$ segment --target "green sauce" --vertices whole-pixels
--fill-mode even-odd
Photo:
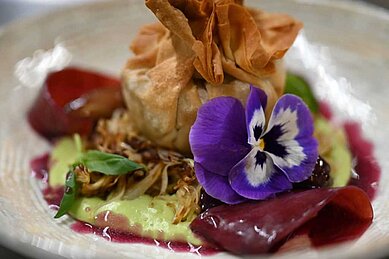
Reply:
[[[337,128],[330,123],[330,122],[319,116],[315,120],[315,134],[319,140],[319,152],[322,157],[329,163],[331,167],[330,176],[332,180],[332,187],[339,187],[346,186],[351,178],[352,162],[352,156],[348,147],[346,137],[344,132],[341,128]]]
[[[166,196],[152,197],[147,195],[143,195],[135,199],[129,200],[105,201],[97,197],[89,198],[79,198],[69,212],[70,215],[79,220],[95,225],[100,226],[97,221],[98,215],[103,216],[108,211],[114,215],[124,216],[126,220],[119,223],[119,230],[128,230],[131,232],[148,238],[188,242],[194,245],[201,245],[201,241],[195,237],[189,228],[190,220],[176,224],[171,223],[174,216],[174,210],[168,206],[168,202],[175,202],[176,197],[174,195],[170,196]],[[123,223],[128,224],[128,226],[123,226]],[[115,218],[112,222],[117,221]]]
[[[97,197],[88,198],[84,197],[78,198],[69,212],[71,216],[81,221],[94,225],[103,227],[109,225],[123,231],[128,231],[148,238],[187,242],[197,245],[201,245],[201,241],[195,237],[189,228],[190,220],[176,224],[172,224],[174,214],[174,210],[168,203],[176,204],[176,195],[152,197],[147,195],[143,195],[133,200],[113,200],[107,201]],[[351,155],[349,151],[343,130],[336,128],[326,120],[318,116],[315,120],[315,134],[321,141],[318,150],[322,149],[326,152],[320,154],[328,161],[331,167],[331,171],[330,175],[333,182],[332,187],[338,187],[347,185],[351,175]],[[62,138],[55,146],[52,152],[50,162],[50,174],[49,185],[54,186],[64,184],[68,167],[80,156],[73,138]],[[116,218],[110,221],[104,218],[108,211]],[[115,221],[119,224],[114,225]]]
[[[175,210],[167,205],[170,203],[176,204],[176,195],[169,195],[154,197],[143,195],[133,200],[124,200],[106,201],[100,198],[96,197],[91,198],[83,197],[78,198],[68,213],[76,219],[95,225],[101,224],[98,220],[98,216],[104,215],[108,210],[114,215],[119,215],[121,219],[126,219],[125,221],[121,220],[117,227],[121,230],[127,230],[148,238],[188,242],[194,245],[201,245],[201,241],[195,237],[189,228],[190,220],[176,224],[172,224]],[[50,165],[50,176],[49,182],[50,186],[56,186],[64,184],[68,168],[77,158],[79,154],[75,143],[72,138],[66,137],[56,143],[51,154]],[[126,226],[122,225],[124,221]]]
[[[57,141],[50,155],[49,165],[49,185],[54,187],[59,185],[63,186],[65,182],[67,173],[71,164],[76,160],[79,155],[74,139],[70,137],[65,137]]]

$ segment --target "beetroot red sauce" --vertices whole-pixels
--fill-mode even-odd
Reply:
[[[379,165],[374,156],[374,148],[373,144],[363,137],[362,131],[360,125],[352,122],[349,122],[344,125],[349,145],[354,157],[356,162],[355,171],[359,178],[352,178],[349,185],[353,185],[358,187],[364,190],[369,196],[370,200],[373,200],[376,194],[381,173]]]
[[[293,245],[295,247],[303,247],[309,245],[316,247],[320,247],[343,242],[353,240],[359,237],[364,233],[371,223],[367,221],[363,224],[342,224],[359,220],[353,216],[342,208],[334,205],[327,205],[314,219],[307,223],[298,231],[291,236],[290,239],[296,239]],[[345,130],[353,156],[357,159],[355,170],[360,178],[350,180],[350,185],[357,186],[366,192],[371,200],[375,197],[377,186],[380,176],[380,169],[374,157],[373,153],[374,149],[372,143],[365,139],[363,135],[359,124],[350,122],[345,124]],[[215,248],[207,247],[196,247],[192,245],[180,242],[173,242],[157,240],[138,236],[130,233],[124,233],[113,230],[109,228],[100,228],[77,220],[72,226],[73,230],[80,233],[95,234],[114,242],[127,243],[140,243],[162,247],[177,252],[187,252],[205,255],[210,255],[219,251]],[[49,156],[46,154],[31,161],[32,174],[37,178],[47,183],[48,175],[47,169]],[[54,188],[50,187],[46,187],[43,191],[44,199],[51,205],[59,205],[61,199],[63,195],[63,187]],[[309,235],[310,242],[303,238],[300,240],[295,237]],[[329,222],[333,217],[336,213],[337,223]],[[287,251],[291,249],[282,247],[281,251]]]
[[[37,157],[30,161],[31,174],[38,179],[45,183],[47,183],[48,179],[48,166],[49,154],[47,153]]]
[[[113,230],[108,227],[102,228],[97,227],[87,223],[77,221],[70,227],[75,231],[80,233],[89,234],[93,234],[98,235],[110,241],[122,243],[140,243],[150,245],[154,245],[160,247],[165,248],[171,251],[178,252],[187,252],[196,254],[201,255],[211,255],[217,253],[219,250],[215,248],[202,246],[194,246],[188,243],[173,241],[163,241],[139,236],[128,233],[124,233]]]
[[[362,235],[372,222],[366,222],[366,224],[357,224],[351,228],[349,224],[343,224],[357,219],[352,217],[347,211],[342,212],[342,208],[329,205],[321,210],[317,217],[306,224],[289,238],[298,240],[292,245],[295,247],[301,247],[309,245],[316,247],[320,247],[356,239]],[[359,124],[350,122],[345,124],[344,128],[348,139],[351,151],[357,162],[355,169],[359,177],[358,179],[352,179],[349,184],[356,186],[364,190],[368,195],[371,201],[375,196],[380,175],[380,169],[374,157],[373,153],[374,149],[372,143],[365,139],[363,135]],[[219,251],[215,248],[207,247],[196,247],[192,245],[180,242],[163,241],[142,237],[129,233],[124,233],[113,230],[109,228],[100,228],[77,220],[72,226],[73,230],[80,233],[95,234],[114,242],[127,243],[140,243],[162,247],[177,252],[187,252],[205,255],[210,255]],[[49,155],[45,154],[31,161],[32,175],[46,183],[48,178],[48,163]],[[57,187],[55,188],[47,186],[43,191],[43,196],[49,205],[59,205],[64,191],[63,187]],[[332,218],[331,214],[337,214],[337,224],[333,224],[327,220]],[[300,240],[295,237],[309,235],[310,244],[303,238]],[[282,247],[281,251],[287,251],[291,249]]]
[[[173,241],[167,241],[159,240],[138,236],[131,233],[125,233],[113,230],[108,227],[102,228],[76,220],[76,221],[71,228],[75,231],[81,233],[98,235],[110,241],[124,243],[140,243],[150,245],[155,245],[159,247],[165,248],[175,252],[185,252],[194,253],[200,255],[212,255],[219,251],[218,249],[207,246],[195,246],[188,243]],[[31,172],[32,176],[42,181],[46,186],[42,191],[43,196],[48,205],[58,209],[58,207],[64,194],[64,187],[62,186],[52,187],[48,185],[48,168],[49,154],[45,154],[30,161]]]
[[[373,200],[376,194],[381,173],[381,170],[376,159],[374,155],[374,145],[368,140],[364,137],[361,129],[361,125],[355,122],[350,121],[343,124],[349,146],[356,163],[354,168],[355,172],[358,176],[358,178],[352,178],[349,183],[349,185],[357,186],[366,192],[370,199]],[[333,116],[332,112],[328,104],[321,102],[319,108],[320,112],[326,119],[331,120]]]
[[[119,82],[115,79],[111,79],[92,72],[75,69],[70,69],[51,75],[46,83],[44,90],[31,110],[28,119],[33,128],[39,133],[49,139],[73,132],[89,132],[93,123],[92,118],[75,118],[62,109],[69,101],[73,100],[98,83],[102,87],[108,87],[119,88]],[[292,236],[309,235],[311,244],[316,247],[345,241],[357,238],[367,229],[371,222],[366,222],[366,225],[360,224],[356,227],[343,227],[343,222],[349,222],[354,220],[349,213],[341,212],[342,208],[329,205],[319,213],[317,217],[306,224]],[[358,179],[352,179],[349,184],[359,187],[366,192],[371,201],[375,196],[380,175],[380,169],[374,157],[372,143],[364,138],[359,125],[355,123],[346,123],[344,126],[352,153],[356,160],[355,170],[359,177]],[[101,228],[77,221],[71,226],[74,231],[82,233],[89,233],[99,235],[111,241],[125,243],[142,243],[161,247],[178,252],[189,252],[204,255],[212,254],[219,251],[213,248],[203,247],[195,247],[189,244],[179,242],[161,241],[138,236],[133,234],[115,231],[107,227]],[[31,167],[33,176],[41,180],[47,186],[43,190],[43,196],[49,205],[59,205],[64,192],[63,187],[51,187],[47,185],[48,180],[48,165],[49,155],[46,154],[31,161]],[[84,87],[74,89],[64,96],[63,87],[56,87],[61,84],[72,85],[73,81]],[[320,112],[326,119],[331,119],[332,114],[328,105],[320,104]],[[334,212],[337,216],[337,222],[336,226],[327,221]],[[54,124],[51,122],[59,118],[59,123]],[[81,90],[79,94],[77,89]]]
[[[53,187],[49,186],[48,183],[48,176],[49,178],[48,170],[49,154],[47,153],[38,157],[37,157],[30,162],[31,174],[38,179],[42,181],[45,185],[46,186],[42,191],[43,196],[46,201],[49,205],[54,205],[59,206],[59,205],[64,194],[64,190],[63,186]]]

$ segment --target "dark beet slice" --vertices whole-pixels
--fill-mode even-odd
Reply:
[[[98,117],[106,117],[110,115],[114,109],[123,106],[121,94],[120,82],[114,78],[90,71],[77,68],[67,68],[61,71],[49,74],[37,98],[28,113],[28,120],[33,129],[37,131],[42,136],[50,140],[58,137],[75,133],[88,134],[91,130]]]
[[[360,188],[350,186],[336,189],[322,188],[284,194],[276,198],[264,201],[250,202],[234,205],[224,205],[212,208],[197,217],[190,226],[193,232],[206,241],[220,248],[236,254],[255,254],[271,252],[278,247],[300,228],[307,224],[311,226],[306,232],[310,238],[321,238],[317,243],[327,243],[331,241],[337,241],[347,240],[356,235],[355,230],[359,229],[361,234],[370,225],[373,217],[373,211],[368,197]],[[332,230],[320,234],[312,222],[316,217],[324,225],[322,229]],[[324,210],[325,220],[324,222],[320,212]],[[338,221],[338,217],[350,219]],[[354,230],[351,234],[350,229]]]

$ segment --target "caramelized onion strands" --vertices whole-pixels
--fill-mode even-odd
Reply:
[[[173,224],[176,224],[187,219],[189,215],[196,215],[200,213],[199,201],[200,197],[201,186],[200,185],[194,186],[188,186],[188,185],[178,189],[176,193],[178,200],[178,204],[174,207],[175,211],[175,215],[173,220]]]
[[[166,194],[166,192],[168,185],[168,171],[169,167],[173,165],[177,165],[177,163],[172,163],[167,165],[166,165],[163,170],[161,180],[161,188],[159,194],[159,195]]]
[[[103,119],[99,120],[95,133],[90,139],[87,145],[89,149],[97,149],[101,151],[118,154],[126,157],[131,160],[146,165],[147,171],[137,171],[119,176],[109,176],[96,172],[89,172],[86,168],[80,167],[76,171],[77,181],[81,183],[80,194],[83,196],[98,196],[106,198],[108,200],[135,199],[141,195],[146,194],[160,198],[168,197],[165,195],[172,195],[176,201],[168,204],[174,209],[175,214],[172,221],[175,224],[188,219],[192,219],[200,213],[199,203],[201,187],[198,183],[194,173],[194,163],[192,159],[187,158],[176,152],[160,148],[149,141],[132,133],[131,129],[128,127],[130,119],[127,113],[122,110],[116,111],[111,119]],[[126,127],[122,127],[125,123]]]
[[[139,182],[135,184],[132,188],[129,188],[126,192],[123,197],[125,199],[134,199],[145,193],[159,178],[161,175],[163,168],[163,164],[161,163],[157,165],[154,168],[149,171],[147,176]]]

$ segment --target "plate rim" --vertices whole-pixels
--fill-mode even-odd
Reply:
[[[67,12],[84,10],[92,8],[104,8],[105,6],[120,5],[130,5],[132,1],[138,1],[136,0],[107,0],[109,1],[88,2],[65,7],[35,15],[15,20],[5,24],[0,27],[0,40],[8,33],[21,28],[30,26],[42,19],[46,19],[51,16],[66,15]],[[290,2],[294,2],[297,4],[308,4],[324,6],[330,6],[334,8],[338,8],[357,13],[373,16],[378,19],[382,19],[389,22],[389,10],[376,6],[372,4],[363,2],[346,0],[286,0]],[[0,244],[20,254],[27,256],[31,256],[39,258],[63,258],[62,256],[52,251],[41,248],[30,243],[24,242],[0,230]],[[376,253],[377,257],[382,257],[389,254],[389,247],[383,247],[378,251]]]

